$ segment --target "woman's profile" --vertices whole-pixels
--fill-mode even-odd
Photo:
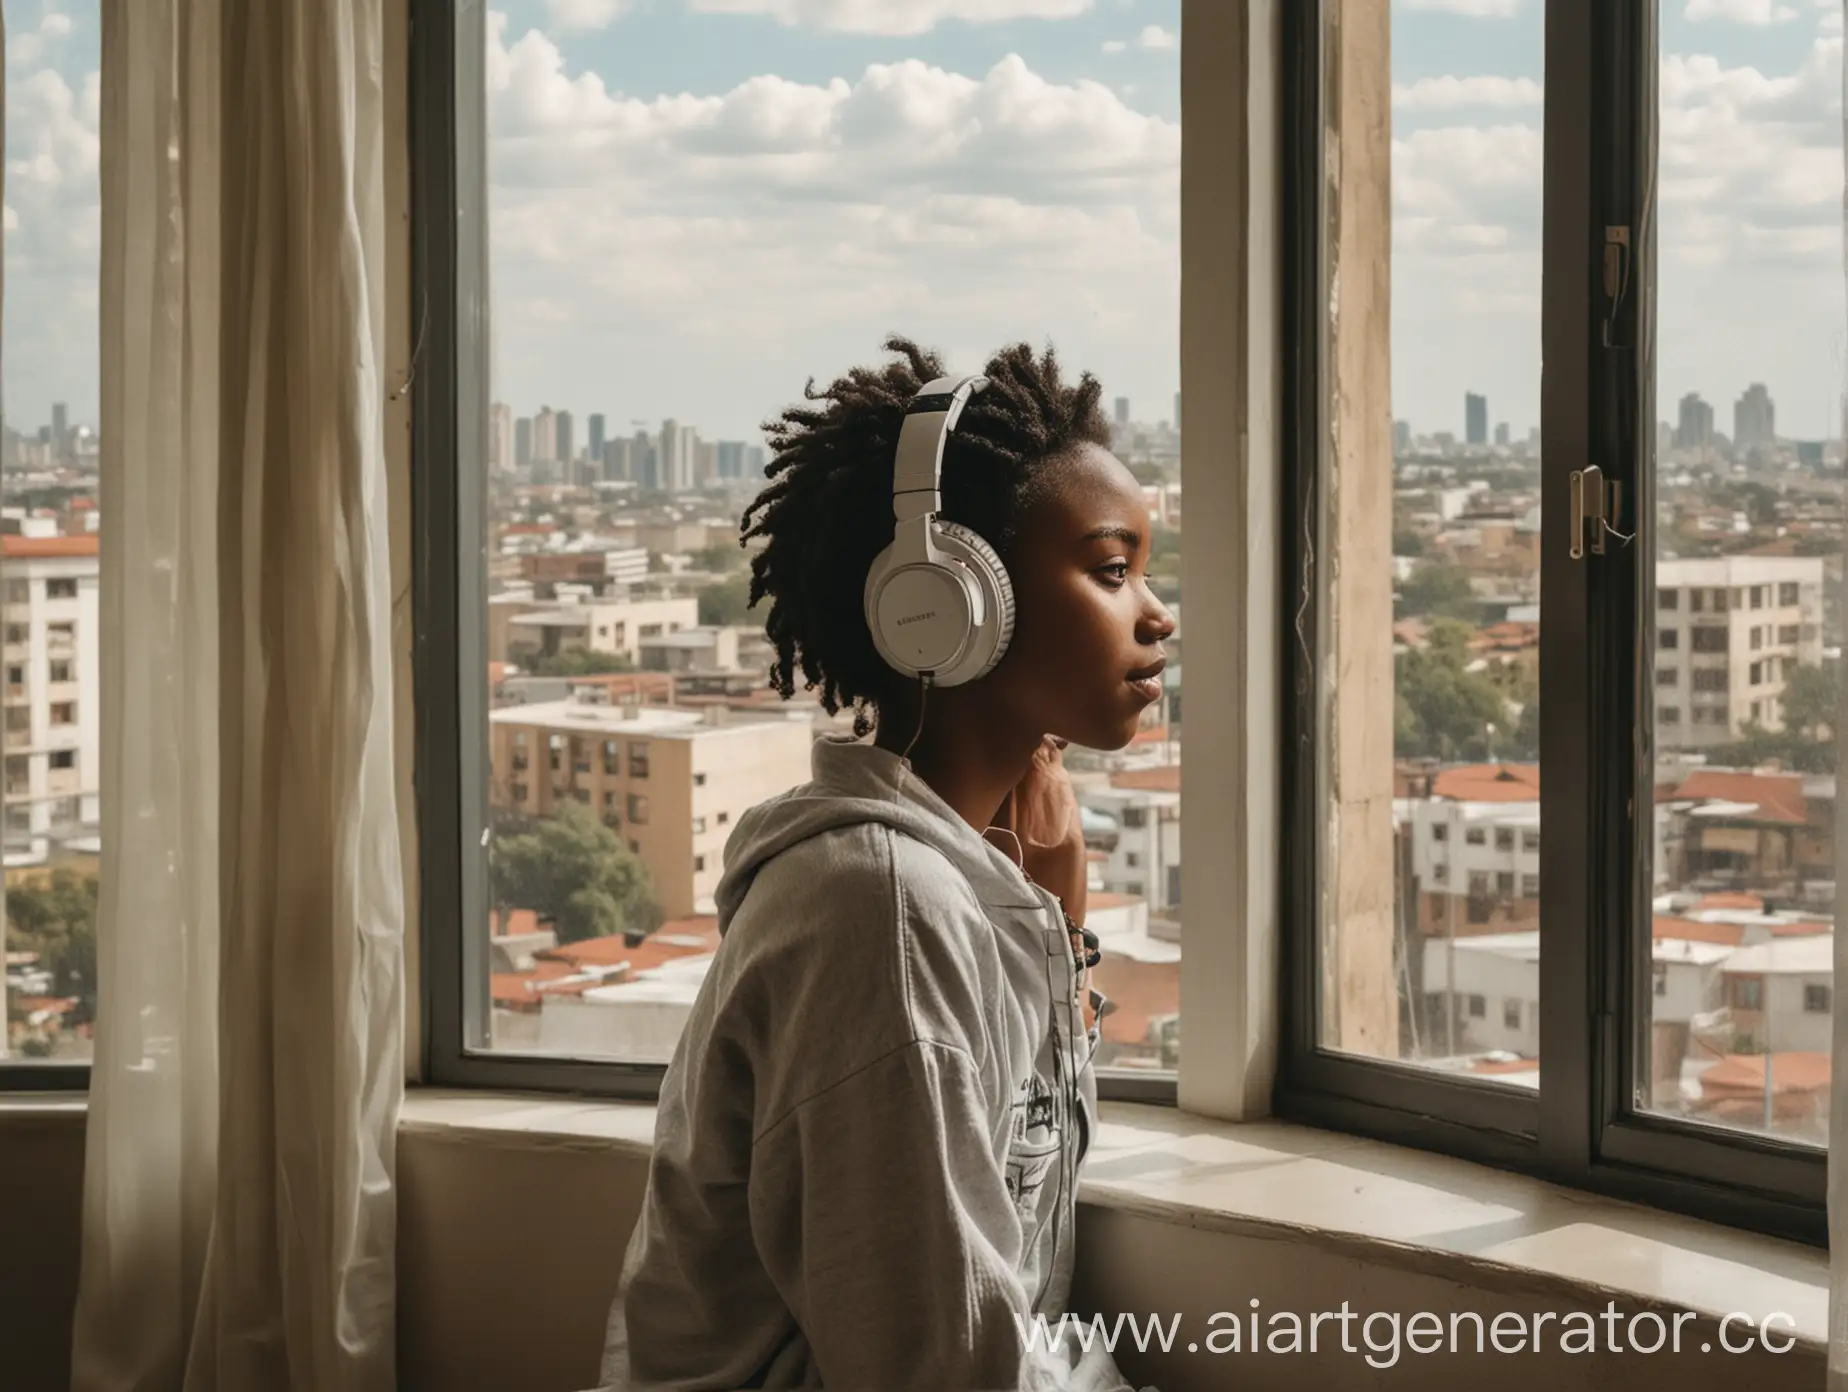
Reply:
[[[856,737],[817,740],[811,781],[750,810],[729,838],[718,900],[720,943],[662,1084],[648,1185],[611,1311],[603,1380],[612,1389],[828,1389],[833,1392],[1034,1388],[1114,1392],[1127,1386],[1103,1347],[1046,1351],[1034,1317],[1056,1329],[1072,1283],[1078,1177],[1096,1124],[1096,938],[1083,931],[1086,856],[1062,747],[1123,748],[1155,699],[1173,618],[1147,586],[1149,515],[1137,480],[1112,454],[1094,377],[1065,382],[1055,353],[1017,344],[992,357],[975,381],[951,378],[937,355],[894,337],[883,364],[854,369],[768,424],[769,482],[741,522],[782,696],[813,690],[829,713],[853,710]],[[953,538],[936,558],[974,609],[948,621],[927,601],[869,616],[868,579],[895,538],[895,517]],[[895,467],[908,415],[940,411],[941,501]],[[950,623],[942,684],[898,635],[900,625]]]

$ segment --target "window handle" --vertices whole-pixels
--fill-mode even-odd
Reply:
[[[1587,553],[1604,555],[1606,533],[1626,543],[1634,539],[1634,534],[1620,531],[1615,524],[1620,514],[1622,501],[1621,482],[1605,480],[1600,466],[1592,465],[1582,470],[1574,470],[1569,475],[1571,526],[1569,553],[1573,560],[1582,560]],[[1590,528],[1590,540],[1585,539]]]

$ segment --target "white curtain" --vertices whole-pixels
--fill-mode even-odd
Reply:
[[[1848,1392],[1848,1003],[1844,999],[1844,987],[1848,985],[1848,953],[1837,908],[1833,942],[1833,1006],[1830,1098],[1830,1128],[1827,1185],[1828,1232],[1831,1263],[1827,1372],[1828,1392]],[[1834,724],[1837,759],[1834,861],[1838,894],[1848,862],[1848,817],[1843,816],[1841,800],[1848,787],[1848,693],[1843,696],[1844,705]],[[1848,290],[1848,51],[1839,51],[1838,61],[1843,61],[1842,89],[1843,181],[1841,192],[1843,219],[1843,284]],[[1848,383],[1837,383],[1843,393],[1844,419],[1848,422]],[[1835,580],[1837,602],[1843,598],[1842,581]],[[1848,0],[1842,0],[1844,24],[1848,24]]]
[[[384,252],[381,0],[249,4],[241,0],[104,0],[102,92],[103,850],[98,1013],[86,1159],[83,1254],[73,1353],[74,1389],[385,1389],[394,1386],[394,1135],[402,1089],[402,897],[394,800],[381,374]]]

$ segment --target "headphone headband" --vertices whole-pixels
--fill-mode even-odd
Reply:
[[[894,520],[900,523],[940,512],[942,457],[949,432],[953,430],[969,398],[989,386],[989,379],[979,374],[960,377],[940,377],[924,385],[907,406],[898,444],[893,477]]]

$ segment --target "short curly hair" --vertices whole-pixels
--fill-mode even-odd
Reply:
[[[855,367],[818,393],[811,378],[804,398],[824,405],[792,407],[763,425],[773,456],[766,472],[770,481],[744,511],[740,544],[761,543],[751,562],[750,604],[770,598],[765,628],[775,650],[768,683],[787,700],[795,692],[797,671],[831,715],[851,706],[859,735],[872,729],[868,713],[898,693],[898,675],[880,658],[864,616],[862,594],[869,567],[892,538],[892,473],[906,405],[924,384],[948,372],[939,356],[895,335],[882,345],[898,358],[882,367]],[[974,529],[1008,561],[1023,517],[1052,465],[1084,442],[1108,446],[1111,431],[1099,407],[1102,387],[1088,371],[1067,386],[1054,350],[1018,343],[1002,349],[982,368],[991,385],[969,401],[945,447],[942,517]]]

